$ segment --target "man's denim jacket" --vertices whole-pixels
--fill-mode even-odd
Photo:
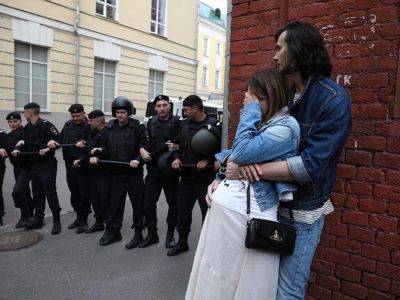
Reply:
[[[299,99],[290,110],[290,114],[298,121],[301,131],[301,137],[299,149],[299,155],[287,159],[289,169],[298,184],[298,191],[294,193],[294,200],[284,204],[295,210],[313,210],[322,207],[326,200],[330,198],[331,196],[336,176],[336,168],[342,150],[351,130],[352,119],[351,114],[351,105],[349,95],[345,89],[326,77],[319,77],[312,75],[305,89]]]
[[[223,151],[215,155],[222,167],[230,154],[232,161],[239,165],[251,164],[282,160],[297,155],[300,135],[300,131],[298,123],[293,117],[289,116],[286,107],[279,112],[265,124],[260,128],[258,128],[261,118],[261,110],[259,102],[247,104],[241,111],[240,119],[232,149]],[[292,183],[266,181],[262,180],[257,182],[252,183],[256,199],[262,212],[263,211],[279,203],[279,196],[284,192],[293,192],[297,190],[296,185]],[[225,177],[223,167],[217,175],[217,179],[221,180]]]

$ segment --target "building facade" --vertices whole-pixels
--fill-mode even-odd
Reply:
[[[40,103],[43,111],[55,116],[59,113],[65,113],[72,103],[82,103],[88,112],[93,109],[101,109],[110,114],[112,100],[118,95],[125,95],[131,98],[137,110],[138,117],[144,116],[146,102],[157,94],[163,93],[174,97],[185,96],[196,91],[196,75],[197,19],[198,1],[185,1],[156,0],[150,1],[91,0],[42,0],[22,1],[0,0],[0,118],[9,111],[21,110],[26,103],[34,102]],[[185,14],[178,14],[183,9]]]
[[[225,54],[226,42],[226,16],[222,15],[218,8],[214,9],[200,1],[199,7],[198,47],[197,56],[198,61],[197,72],[197,94],[204,100],[218,100],[222,103],[224,91]]]

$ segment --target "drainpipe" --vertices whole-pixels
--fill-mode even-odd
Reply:
[[[195,55],[195,59],[196,63],[195,68],[196,68],[195,73],[195,79],[194,77],[195,83],[193,93],[197,95],[197,90],[198,68],[199,62],[198,57],[198,53],[199,35],[199,26],[200,20],[199,22],[199,17],[200,1],[197,2],[196,22],[196,38]]]
[[[229,82],[230,60],[230,50],[231,28],[231,22],[232,4],[232,0],[228,0],[227,9],[227,14],[226,35],[225,58],[225,68],[224,89],[223,112],[222,130],[221,149],[227,149],[228,145],[228,129],[230,114],[228,107],[229,91]]]
[[[78,31],[80,24],[80,0],[76,0],[76,16],[74,24],[75,42],[76,49],[75,54],[75,73],[74,94],[74,98],[73,102],[78,104],[79,90],[79,78],[80,74],[79,70],[80,54],[80,38],[79,29]]]

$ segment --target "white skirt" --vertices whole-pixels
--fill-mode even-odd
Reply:
[[[246,216],[240,214],[213,202],[211,209],[207,213],[201,233],[193,264],[185,299],[197,299],[201,300],[214,299],[276,299],[280,255],[276,253],[253,249],[245,248],[246,222]]]

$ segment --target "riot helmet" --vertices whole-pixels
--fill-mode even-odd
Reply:
[[[133,105],[131,100],[128,97],[124,96],[119,96],[113,100],[111,107],[113,117],[116,117],[116,115],[115,111],[118,109],[123,109],[127,111],[129,116],[131,115],[135,115],[136,113],[136,109]]]
[[[211,125],[206,125],[194,134],[191,143],[191,147],[194,152],[199,155],[206,156],[214,154],[220,150],[220,135],[219,130],[215,127]]]

